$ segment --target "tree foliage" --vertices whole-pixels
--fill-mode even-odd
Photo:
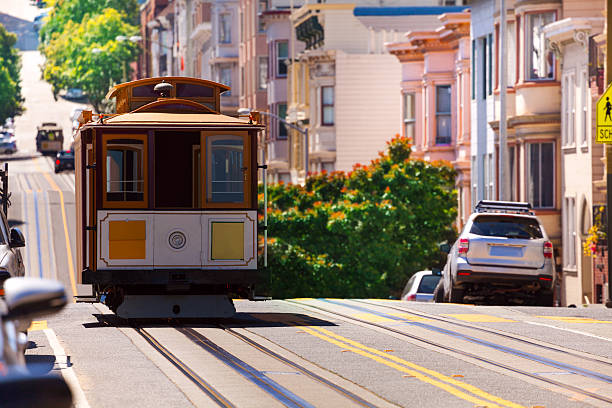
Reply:
[[[274,297],[302,297],[317,296],[340,297],[378,297],[399,296],[405,282],[416,271],[442,265],[443,257],[438,248],[440,242],[456,238],[453,223],[456,217],[456,192],[454,188],[455,172],[448,163],[410,159],[410,145],[408,139],[397,137],[388,143],[387,151],[367,166],[356,165],[351,173],[336,172],[329,174],[325,172],[308,177],[304,186],[276,184],[269,187],[269,292]]]
[[[74,87],[83,89],[87,94],[90,102],[99,113],[104,110],[102,103],[109,87],[129,76],[129,62],[134,61],[140,50],[139,45],[126,41],[116,41],[117,36],[132,36],[138,34],[138,28],[129,21],[134,18],[121,9],[109,7],[96,12],[100,7],[123,2],[110,0],[102,1],[89,0],[82,3],[95,3],[99,6],[88,9],[80,6],[81,0],[60,0],[50,13],[49,20],[40,34],[44,40],[41,47],[46,59],[43,70],[44,79],[51,84],[55,97],[60,90]],[[129,0],[126,4],[134,3]],[[78,16],[82,16],[80,22]]]
[[[14,47],[16,43],[17,39],[16,35],[7,31],[4,26],[0,23],[0,125],[4,123],[7,119],[22,114],[24,110],[23,104],[24,100],[21,93],[20,76],[21,60],[18,51]]]

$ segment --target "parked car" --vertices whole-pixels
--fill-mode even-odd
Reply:
[[[65,151],[61,151],[57,153],[55,163],[55,173],[58,173],[64,170],[70,169],[74,170],[74,153],[70,149]]]
[[[0,134],[0,154],[13,154],[17,152],[16,140],[13,134],[3,130]]]
[[[408,281],[401,296],[401,300],[423,302],[433,302],[433,292],[441,278],[441,274],[438,268],[438,271],[427,270],[416,272]]]
[[[0,386],[1,404],[3,408],[8,407],[12,408],[41,406],[59,408],[67,408],[72,406],[72,394],[66,383],[61,376],[51,375],[31,374],[27,368],[24,354],[27,343],[27,336],[25,332],[32,320],[61,310],[68,301],[63,287],[59,282],[34,278],[10,278],[4,282],[4,299],[0,301],[0,342],[3,346],[0,350]]]
[[[452,247],[447,244],[440,247],[444,252],[448,252],[447,261],[443,271],[443,293],[439,295],[449,302],[460,303],[467,297],[472,301],[497,302],[509,302],[527,305],[553,306],[553,289],[556,277],[553,259],[553,247],[542,225],[533,212],[530,203],[510,202],[480,201],[466,223],[458,238]]]
[[[78,88],[69,88],[63,96],[67,99],[80,99],[84,97],[85,95],[82,89]]]

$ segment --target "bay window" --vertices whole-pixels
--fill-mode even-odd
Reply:
[[[403,111],[404,133],[404,137],[408,137],[412,139],[412,143],[415,143],[415,93],[403,93]]]
[[[554,208],[555,174],[555,169],[554,165],[555,161],[554,146],[554,142],[544,142],[542,143],[529,143],[527,151],[528,155],[527,162],[528,167],[527,176],[527,185],[528,199],[534,208]]]
[[[435,87],[436,91],[436,135],[435,144],[451,144],[451,85],[438,85]]]
[[[554,56],[553,51],[547,48],[545,35],[543,30],[546,25],[555,21],[556,16],[556,12],[546,12],[542,13],[530,13],[526,15],[525,22],[526,23],[525,36],[526,45],[525,47],[526,55],[525,53],[526,80],[537,80],[554,79]]]

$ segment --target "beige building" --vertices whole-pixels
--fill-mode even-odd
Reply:
[[[561,83],[561,111],[560,165],[562,174],[561,179],[562,240],[563,244],[562,259],[562,276],[563,280],[561,298],[562,304],[576,304],[597,302],[605,299],[601,285],[596,287],[593,277],[592,257],[583,254],[583,246],[593,219],[593,208],[605,204],[604,166],[602,160],[604,152],[603,145],[595,143],[593,130],[594,108],[599,92],[596,85],[597,71],[592,69],[594,46],[594,36],[602,33],[604,24],[603,11],[605,5],[603,0],[590,1],[564,0],[561,9],[562,19],[547,25],[544,29],[545,35],[559,62],[560,72],[558,79]]]
[[[363,1],[359,5],[323,3],[305,5],[293,13],[292,18],[296,39],[304,44],[304,51],[297,55],[289,71],[289,83],[294,78],[297,85],[289,88],[288,118],[290,122],[307,126],[309,133],[308,141],[301,133],[290,131],[290,171],[293,182],[303,182],[305,175],[305,167],[311,172],[342,170],[350,171],[356,163],[366,164],[377,157],[378,152],[384,150],[386,142],[402,131],[398,119],[401,115],[401,67],[399,61],[384,48],[386,42],[397,42],[410,26],[421,27],[424,23],[430,25],[436,20],[436,15],[415,15],[415,10],[421,10],[426,7],[379,7],[377,2]]]

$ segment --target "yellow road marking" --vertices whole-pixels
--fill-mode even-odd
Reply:
[[[454,318],[460,320],[468,322],[515,322],[517,321],[499,317],[482,314],[442,314],[442,316],[446,316]]]
[[[55,182],[47,172],[43,172],[43,175],[47,180],[54,190],[58,192],[60,196],[60,201],[63,225],[65,235],[67,255],[67,259],[69,271],[69,276],[73,294],[73,302],[75,302],[75,298],[74,298],[77,294],[74,269],[71,246],[70,243],[70,238],[67,225],[65,206],[64,198],[62,190],[59,188]],[[42,171],[37,161],[34,161],[37,169]]]
[[[570,323],[597,323],[612,324],[612,321],[602,320],[598,320],[590,318],[579,317],[557,316],[535,316],[541,318],[560,321]]]
[[[39,321],[32,321],[31,325],[30,326],[27,330],[30,331],[42,330],[47,329],[47,322],[46,320],[43,320]]]
[[[524,408],[523,406],[490,394],[473,386],[454,379],[437,372],[402,359],[396,356],[388,354],[376,349],[368,347],[352,340],[345,338],[327,330],[319,327],[309,326],[311,327],[299,327],[303,330],[312,335],[337,346],[395,369],[401,372],[415,377],[423,382],[428,383],[444,390],[459,398],[463,399],[472,403],[489,407],[498,407],[502,406],[516,408]],[[464,392],[456,387],[459,387],[473,394],[488,399],[484,400]],[[492,401],[501,405],[494,405],[489,401]]]

